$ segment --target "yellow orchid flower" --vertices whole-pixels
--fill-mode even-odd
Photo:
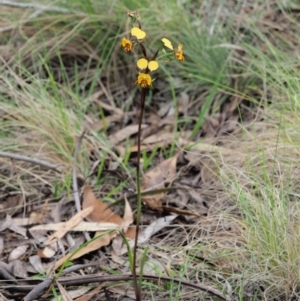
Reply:
[[[137,65],[139,69],[144,70],[148,67],[148,68],[150,71],[151,72],[156,70],[160,67],[159,66],[158,62],[154,61],[155,60],[150,61],[146,60],[148,59],[142,58],[137,61]]]
[[[184,61],[185,57],[184,59],[182,48],[183,48],[183,45],[181,44],[179,44],[176,53],[175,51],[175,55],[179,61]]]
[[[140,86],[143,88],[147,88],[148,86],[151,87],[152,85],[152,79],[150,75],[145,73],[140,73],[138,76],[138,78],[135,83],[136,84],[142,85]]]
[[[130,52],[132,49],[132,42],[129,40],[125,38],[123,38],[121,43],[120,46],[123,47],[126,52]]]
[[[174,50],[173,47],[172,43],[170,42],[171,41],[165,38],[163,38],[162,41],[164,44],[164,46],[172,50]]]
[[[181,44],[178,45],[177,50],[174,50],[172,43],[168,39],[164,38],[163,37],[162,42],[163,42],[165,47],[174,51],[175,57],[180,61],[184,61],[185,58],[184,57],[182,47],[183,49],[183,45]]]
[[[139,28],[137,27],[133,27],[131,30],[131,35],[135,37],[140,40],[144,39],[146,35],[146,32],[145,32]]]

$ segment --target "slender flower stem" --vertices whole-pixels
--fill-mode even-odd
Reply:
[[[140,168],[141,148],[141,127],[144,110],[147,89],[143,88],[141,94],[141,105],[139,121],[138,130],[138,139],[137,144],[138,146],[137,155],[136,173],[137,179],[137,203],[136,226],[136,233],[134,245],[133,260],[133,269],[132,271],[135,289],[136,299],[136,301],[141,301],[141,283],[138,279],[136,271],[137,255],[137,249],[139,229],[140,222],[141,208],[142,203],[141,198]]]

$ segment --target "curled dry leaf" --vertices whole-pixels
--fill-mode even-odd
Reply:
[[[12,275],[13,273],[12,269],[12,265],[4,262],[0,261],[0,279],[3,280],[10,280],[15,282],[16,283],[17,283],[16,280]]]
[[[81,248],[78,252],[74,253],[72,257],[70,259],[70,254],[64,256],[57,261],[55,265],[55,269],[57,269],[67,261],[67,260],[71,260],[79,258],[84,255],[89,253],[109,244],[111,240],[111,238],[110,234],[104,234],[104,236],[102,232],[97,232],[94,237],[101,235],[101,234],[103,235],[98,238],[97,238],[89,243],[85,247]]]
[[[69,252],[71,253],[75,251],[85,242],[85,239],[83,235],[81,236],[77,236],[79,237],[74,238],[74,245],[72,242],[70,245],[70,241],[68,241],[69,245]]]
[[[5,269],[8,273],[12,274],[12,269],[11,265],[6,263],[2,261],[0,261],[0,267],[1,269]]]
[[[17,283],[17,282],[15,278],[5,269],[1,267],[0,268],[0,279],[3,280],[8,280],[14,282],[16,285]],[[1,299],[0,299],[1,301],[3,300]]]
[[[122,230],[126,233],[129,227],[133,222],[133,213],[130,205],[128,201],[126,195],[125,197],[125,209],[124,213],[122,226]]]
[[[126,196],[125,197],[125,207],[124,218],[123,216],[124,221],[122,226],[123,230],[125,233],[126,238],[133,239],[135,238],[136,234],[136,227],[134,226],[129,227],[132,224],[133,220],[133,213],[129,203]],[[112,247],[113,249],[117,255],[121,255],[119,253],[122,248],[123,242],[123,237],[120,235],[118,235],[114,240],[112,244]]]
[[[21,245],[23,246],[19,246],[12,250],[12,251],[9,256],[8,261],[12,261],[18,259],[25,254],[28,248],[28,245]]]
[[[7,229],[11,229],[10,230],[22,235],[22,236],[26,237],[26,229],[14,223],[14,221],[11,217],[11,216],[7,214],[5,220],[1,221],[0,224],[0,232],[1,232]]]
[[[139,243],[143,243],[149,240],[151,237],[152,236],[161,230],[165,227],[169,225],[177,216],[178,215],[172,215],[164,217],[158,219],[154,222],[149,225],[145,230],[141,232],[141,235],[139,235],[138,240]]]
[[[45,273],[45,271],[42,264],[41,258],[37,255],[34,255],[29,257],[29,261],[30,263],[33,267],[38,273],[43,274]]]
[[[115,253],[115,255],[119,256],[124,254],[127,253],[127,247],[128,246],[124,245],[124,240],[123,236],[119,235],[113,240],[112,244],[112,248]],[[135,239],[136,235],[136,226],[130,226],[125,234],[126,238],[129,239],[129,242],[132,242],[132,246],[130,243],[131,248],[133,245],[133,240]]]
[[[15,260],[11,262],[12,268],[12,272],[15,277],[22,278],[28,278],[28,274],[26,269],[23,263],[19,260]]]
[[[136,124],[134,125],[130,125],[125,127],[109,137],[110,143],[114,146],[125,140],[125,139],[138,132],[138,125]],[[141,127],[143,129],[147,127],[147,125],[146,124],[142,124]]]
[[[12,223],[9,227],[10,230],[15,232],[23,236],[23,237],[27,237],[26,234],[26,229],[23,227],[21,227],[17,225],[12,222]]]
[[[6,218],[0,222],[0,232],[2,232],[8,228],[9,228],[12,223],[12,219],[10,215],[6,215]]]
[[[65,223],[63,223],[62,227],[50,236],[44,244],[44,245],[48,245],[52,243],[56,240],[62,238],[67,232],[71,230],[77,225],[94,210],[93,206],[89,206],[91,207],[86,208],[75,215],[69,220]]]
[[[83,210],[91,206],[93,207],[93,211],[86,217],[88,221],[97,222],[108,222],[116,224],[120,226],[122,225],[123,221],[123,219],[118,215],[112,212],[112,210],[104,203],[96,198],[90,186],[86,186],[84,190],[84,193],[82,206]]]
[[[171,182],[176,174],[176,166],[177,160],[179,153],[176,154],[176,155],[162,162],[154,168],[149,171],[143,176],[143,180],[142,189],[143,191],[150,190],[154,190],[164,188],[166,182]],[[161,201],[164,196],[164,192],[162,192],[152,196],[143,196],[142,201],[148,205],[151,209],[161,211],[163,210],[163,207]]]
[[[132,239],[135,239],[136,235],[136,226],[130,226],[126,232],[125,234],[126,238],[134,240]]]
[[[104,231],[114,229],[120,229],[120,227],[114,223],[108,222],[87,222],[81,221],[80,223],[69,230],[70,231],[78,232],[89,231],[94,231],[92,232],[100,231]],[[30,230],[32,232],[41,230],[46,231],[60,231],[60,229],[63,229],[67,227],[66,223],[49,223],[49,224],[33,226]]]
[[[159,218],[155,221],[146,227],[144,230],[139,233],[138,239],[138,243],[144,243],[148,241],[151,237],[152,236],[170,224],[177,216],[178,215],[171,215],[165,217]],[[127,253],[127,245],[119,243],[121,242],[116,243],[114,242],[112,246],[117,256],[118,255],[119,256],[124,254]],[[129,237],[128,243],[131,248],[133,248],[134,244],[134,237],[130,239]]]

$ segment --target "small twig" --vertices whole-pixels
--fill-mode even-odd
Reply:
[[[31,301],[38,298],[39,297],[47,290],[48,290],[52,283],[53,283],[54,279],[54,277],[49,277],[51,278],[46,278],[46,279],[35,286],[33,288],[24,298],[23,300],[26,301]]]
[[[84,264],[75,264],[71,266],[64,269],[61,274],[63,276],[69,273],[75,272],[75,271],[89,267],[94,266],[100,266],[102,262],[102,260],[97,260],[99,261],[92,261],[88,263]]]
[[[55,170],[57,172],[61,173],[61,170],[59,170],[59,166],[48,162],[46,161],[21,155],[19,155],[7,152],[0,152],[0,157],[4,157],[12,159],[17,160],[23,161],[39,165],[45,167],[49,169]]]
[[[127,275],[104,275],[106,276],[98,275],[72,276],[73,277],[60,277],[57,279],[62,285],[71,286],[75,286],[87,284],[103,282],[107,282],[128,281],[133,280],[133,276],[131,274]],[[226,297],[219,291],[213,288],[198,283],[198,284],[193,283],[180,279],[175,279],[168,277],[162,276],[146,275],[142,275],[143,280],[149,280],[168,281],[179,285],[183,285],[189,287],[205,292],[215,296],[222,300],[229,301],[233,300],[229,297]],[[42,281],[41,279],[22,279],[22,281],[32,282],[36,284],[22,286],[10,285],[12,284],[5,285],[6,281],[2,281],[2,287],[5,289],[13,289],[17,292],[19,287],[21,291],[29,291],[33,289],[36,285]]]
[[[77,166],[77,158],[81,143],[85,134],[85,130],[84,129],[82,133],[79,137],[76,142],[73,160],[73,166],[72,179],[73,193],[74,197],[75,205],[77,212],[80,212],[81,210],[80,198],[77,180],[77,170],[76,172]],[[90,235],[86,232],[84,232],[85,239],[87,240],[87,241],[91,239]]]
[[[114,281],[125,281],[132,280],[134,276],[130,275],[116,275],[102,276],[98,275],[92,276],[94,275],[88,275],[84,277],[63,277],[58,280],[64,285],[75,285],[91,283],[95,282]],[[142,279],[153,280],[166,281],[170,281],[174,283],[183,285],[203,291],[219,297],[220,299],[229,301],[230,299],[225,297],[222,293],[215,289],[206,286],[201,284],[195,284],[184,280],[178,279],[174,279],[169,277],[149,275],[142,275]],[[85,278],[88,277],[88,279]]]

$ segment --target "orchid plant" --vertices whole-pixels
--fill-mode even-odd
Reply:
[[[136,272],[137,251],[137,247],[141,210],[141,196],[140,173],[140,162],[141,152],[140,148],[141,144],[141,126],[143,115],[147,90],[153,86],[152,72],[156,71],[159,67],[159,62],[162,58],[170,60],[175,59],[180,61],[184,61],[183,46],[181,43],[175,49],[170,40],[166,38],[162,38],[162,54],[158,56],[160,49],[150,58],[147,54],[147,49],[144,43],[148,34],[142,29],[141,19],[138,10],[134,12],[128,12],[127,15],[131,20],[131,26],[132,26],[129,37],[123,37],[120,45],[124,50],[125,52],[129,53],[133,51],[133,49],[140,48],[143,56],[137,60],[137,66],[139,70],[135,84],[139,85],[142,89],[141,94],[141,108],[138,131],[138,137],[137,166],[136,170],[137,180],[137,205],[136,232],[133,255],[133,263],[132,272],[134,281],[136,300],[141,301],[141,284],[138,280]],[[140,274],[139,280],[141,280],[141,276]]]

